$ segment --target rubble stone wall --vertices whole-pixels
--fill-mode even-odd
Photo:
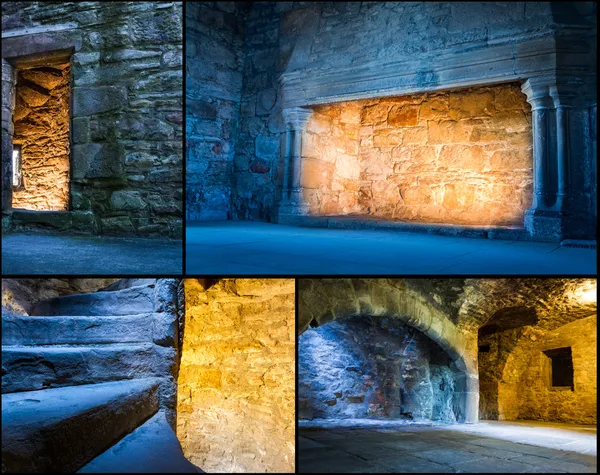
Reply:
[[[294,279],[186,279],[185,284],[185,328],[178,382],[177,433],[185,455],[190,461],[208,472],[293,472],[295,452],[295,346]]]
[[[233,179],[233,163],[239,120],[242,79],[242,47],[245,4],[232,2],[189,2],[186,6],[186,59],[186,99],[187,187],[186,213],[189,220],[226,219],[230,218],[230,210]]]
[[[70,147],[69,138],[70,84],[70,69],[68,63],[22,70],[18,72],[16,88],[16,102],[13,115],[14,129],[13,144],[21,146],[21,154],[23,181],[23,189],[13,190],[12,208],[36,210],[69,210]]]
[[[591,316],[563,326],[550,332],[536,331],[534,327],[524,336],[507,361],[499,387],[499,410],[501,419],[514,419],[537,420],[586,424],[595,424],[597,420],[597,379],[596,316]],[[573,372],[573,388],[559,387],[552,387],[546,373],[549,364],[548,357],[542,352],[562,347],[570,347],[572,352]]]
[[[523,225],[524,213],[531,205],[533,176],[532,153],[531,109],[517,84],[508,85],[333,104],[316,107],[303,138],[303,177],[304,195],[313,215],[341,215],[354,214],[391,220],[468,225]]]
[[[356,418],[422,420],[431,420],[439,422],[456,422],[452,406],[454,387],[454,377],[450,364],[450,359],[441,348],[420,332],[393,319],[365,317],[336,320],[316,329],[309,329],[299,337],[299,370],[298,381],[299,419],[332,418],[339,419]]]
[[[45,2],[2,2],[3,59],[14,63],[30,54],[49,54],[56,51],[70,51],[72,105],[71,112],[71,209],[74,227],[80,230],[108,234],[158,235],[180,237],[183,210],[182,201],[182,83],[182,2],[81,2],[67,3]]]

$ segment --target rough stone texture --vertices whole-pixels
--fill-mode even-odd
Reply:
[[[367,100],[315,107],[303,138],[303,177],[304,197],[309,205],[311,215],[342,215],[353,214],[393,220],[465,225],[523,225],[524,214],[531,204],[533,178],[530,107],[517,85],[499,86],[423,94],[377,100]]]
[[[186,279],[185,284],[186,322],[178,384],[178,419],[177,434],[186,456],[190,461],[208,472],[293,472],[295,448],[295,349],[294,280],[274,279]]]
[[[592,424],[596,423],[597,398],[596,337],[596,316],[594,315],[567,324],[552,330],[545,329],[543,325],[527,325],[514,330],[498,331],[480,339],[480,345],[489,344],[490,352],[480,354],[481,395],[483,418],[502,420],[511,420],[520,419]],[[550,362],[544,351],[570,346],[572,352],[573,372],[573,387],[552,387],[549,368]]]
[[[482,417],[509,420],[528,418],[548,421],[595,422],[596,398],[596,354],[595,349],[596,279],[556,278],[536,279],[530,278],[470,279],[299,279],[298,329],[302,333],[310,326],[316,327],[341,318],[374,316],[393,319],[424,333],[444,349],[453,362],[453,369],[463,371],[466,381],[456,380],[453,408],[458,422],[462,421],[461,411],[466,411],[470,422],[476,422],[479,408]],[[574,391],[548,388],[548,361],[543,351],[571,345],[573,354]],[[478,351],[478,346],[490,345],[489,351]]]
[[[93,2],[60,4],[43,2],[4,2],[2,6],[3,58],[16,64],[19,70],[32,65],[22,57],[27,54],[52,56],[58,51],[69,51],[72,102],[70,211],[92,211],[95,224],[86,226],[89,233],[181,236],[182,208],[182,40],[182,2]]]
[[[101,289],[118,280],[114,278],[106,279],[41,279],[31,278],[29,279],[2,279],[2,308],[3,314],[6,313],[14,315],[29,315],[32,310],[38,302],[62,296],[87,292],[92,292]]]
[[[337,320],[325,326],[303,332],[299,339],[299,419],[360,419],[369,418],[380,419],[431,420],[441,422],[455,422],[452,406],[454,379],[449,357],[439,347],[417,330],[403,325],[392,318],[355,318]]]
[[[186,204],[187,218],[196,220],[227,219],[231,216],[230,211],[236,138],[239,124],[243,56],[242,52],[243,16],[247,6],[244,2],[189,2],[186,7],[187,80],[186,85],[186,136],[187,152],[186,173],[187,177]]]
[[[86,386],[59,388],[40,391],[31,391],[2,395],[2,462],[3,472],[36,473],[51,472],[72,474],[156,412],[158,408],[158,381],[154,379],[142,379],[135,381],[120,381]]]
[[[167,423],[164,413],[160,411],[159,412],[112,447],[79,470],[78,473],[204,473],[186,460],[179,443],[172,429]]]
[[[230,144],[235,144],[231,190],[230,219],[278,221],[288,150],[285,150],[285,111],[297,107],[311,107],[361,99],[379,99],[426,92],[509,83],[532,87],[529,101],[545,108],[550,141],[543,126],[537,131],[539,166],[534,181],[545,184],[538,196],[549,195],[543,204],[534,203],[535,212],[525,222],[526,232],[536,240],[556,242],[566,238],[595,239],[596,153],[595,117],[596,61],[596,8],[593,2],[558,3],[554,2],[482,2],[476,6],[458,2],[252,2],[244,15],[236,17],[243,36],[239,125]],[[447,205],[474,203],[473,187],[482,193],[483,181],[448,185]],[[420,111],[411,106],[393,110],[389,123],[419,129]],[[500,222],[521,221],[522,208],[532,201],[532,192],[527,197],[518,193],[514,207],[493,217]],[[560,203],[558,184],[565,150],[569,156],[569,175],[565,203]],[[190,181],[196,197],[211,196],[213,185],[198,176]],[[457,113],[470,113],[488,101],[483,97],[475,104],[456,104],[450,123],[455,121]],[[522,163],[521,149],[512,154],[497,154],[493,161]],[[201,170],[222,166],[221,159],[205,152]],[[393,197],[395,182],[387,191],[383,185],[370,191],[372,198]],[[558,124],[556,110],[564,104],[570,111],[564,125]],[[421,200],[427,193],[420,189],[404,194],[402,200]],[[342,194],[338,207],[352,209],[351,194]],[[213,187],[224,201],[227,196],[227,188],[221,181]],[[496,188],[486,196],[500,196],[505,206],[507,191]],[[454,155],[465,155],[459,148],[441,159],[458,163]],[[201,21],[193,17],[187,27],[204,28]],[[556,139],[564,130],[567,143],[566,149]],[[323,163],[316,175],[331,173]],[[220,56],[232,58],[232,50],[226,48]],[[226,9],[226,3],[217,2],[213,10]],[[526,178],[521,176],[525,191],[531,192]],[[418,130],[411,130],[411,140],[418,140]],[[305,210],[301,205],[295,212],[303,218]],[[310,220],[300,219],[294,223],[311,224]],[[486,160],[493,156],[492,150],[486,149]],[[444,110],[430,109],[429,113],[442,114]],[[211,60],[202,65],[211,71]],[[222,17],[215,14],[217,26]],[[205,18],[212,18],[208,7]]]
[[[12,207],[34,210],[69,210],[69,187],[70,165],[69,159],[70,73],[69,63],[49,66],[22,70],[18,71],[16,104],[13,114],[14,130],[13,145],[21,145],[23,185],[23,189],[13,189]]]

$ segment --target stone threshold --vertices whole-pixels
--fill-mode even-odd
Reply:
[[[533,241],[530,234],[523,227],[511,226],[493,226],[453,225],[434,223],[412,223],[408,222],[380,220],[367,216],[288,216],[279,220],[279,224],[286,224],[310,227],[320,227],[334,229],[379,230],[418,233],[457,237],[528,241]]]

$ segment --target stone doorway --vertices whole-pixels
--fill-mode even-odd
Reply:
[[[25,64],[16,70],[15,103],[13,114],[13,175],[12,208],[40,211],[69,211],[70,191],[70,63],[63,59],[58,62],[44,63],[40,60],[32,64]]]

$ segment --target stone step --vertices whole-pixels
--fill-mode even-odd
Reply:
[[[15,228],[20,229],[32,229],[60,231],[65,231],[90,234],[94,232],[96,225],[94,216],[91,211],[45,211],[18,209],[12,209],[12,223]]]
[[[167,421],[164,412],[160,411],[153,417],[82,468],[77,473],[205,473],[184,457],[179,441]]]
[[[140,379],[131,381],[118,381],[107,383],[15,393],[2,396],[2,472],[26,472],[69,473],[75,472],[114,444],[158,411],[158,381],[154,379]]]
[[[154,376],[166,376],[172,373],[170,366],[173,362],[175,349],[162,347],[151,344],[109,344],[111,345],[67,346],[37,346],[33,347],[19,346],[2,347],[2,393],[38,390],[46,388],[88,384],[126,379],[144,378]]]
[[[154,312],[154,285],[143,285],[115,291],[103,291],[91,293],[64,296],[42,301],[35,305],[30,314],[34,316],[77,316],[81,315],[94,316],[127,315]]]
[[[152,335],[154,320],[154,314],[148,313],[137,315],[115,316],[18,316],[2,315],[2,346],[53,345],[75,345],[152,342]]]

